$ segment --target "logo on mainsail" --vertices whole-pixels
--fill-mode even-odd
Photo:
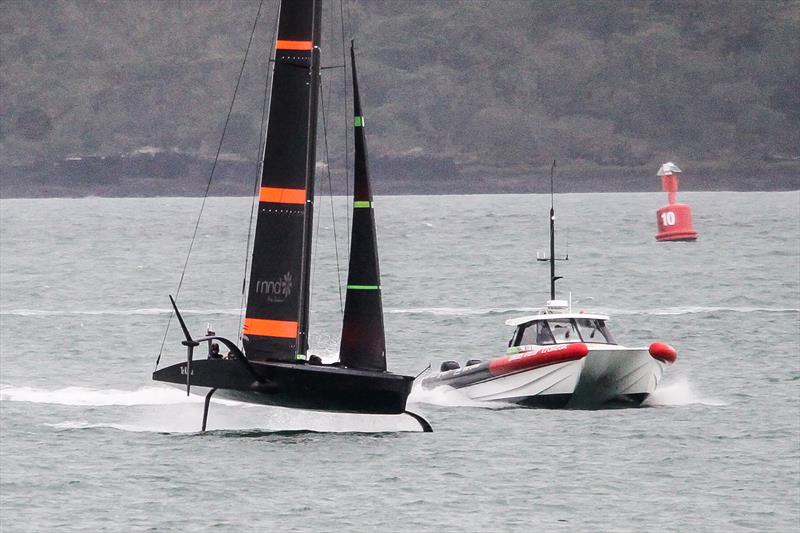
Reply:
[[[286,272],[280,279],[267,281],[258,280],[256,283],[256,293],[266,295],[268,301],[278,303],[283,302],[291,295],[292,291],[293,281],[291,272]]]

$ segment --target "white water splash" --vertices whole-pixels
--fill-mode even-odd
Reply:
[[[666,385],[662,385],[652,394],[645,400],[644,405],[649,406],[682,406],[698,404],[712,406],[724,406],[728,404],[722,401],[704,396],[694,391],[687,379],[682,379],[676,382]]]
[[[297,431],[305,431],[325,433],[352,433],[413,432],[421,431],[419,424],[408,415],[364,415],[314,412],[248,404],[224,407],[213,402],[208,417],[207,431],[244,431],[262,433]],[[124,421],[90,422],[86,420],[71,420],[43,424],[58,430],[111,429],[129,432],[200,434],[202,415],[202,404],[180,407],[174,406],[162,407],[147,413],[130,414]]]
[[[464,394],[461,390],[445,385],[440,386],[433,389],[423,389],[418,380],[415,381],[408,399],[408,403],[419,404],[428,404],[447,407],[475,407],[489,409],[503,409],[511,407],[517,407],[512,404],[496,401],[479,401],[471,399]]]
[[[45,423],[45,425],[60,430],[107,428],[131,432],[194,433],[199,432],[202,418],[204,397],[193,394],[189,396],[177,388],[159,387],[144,387],[133,391],[92,389],[79,387],[70,387],[53,390],[0,385],[0,401],[38,403],[82,407],[115,406],[120,407],[143,406],[144,411],[117,411],[119,420],[92,422],[84,419]],[[420,431],[420,425],[408,415],[365,415],[308,411],[252,404],[224,399],[212,398],[207,430],[280,432],[284,431],[343,432],[397,432]]]
[[[0,385],[0,401],[22,402],[71,406],[125,406],[148,405],[169,405],[191,403],[203,403],[203,397],[194,395],[187,396],[184,392],[176,388],[158,387],[145,387],[132,391],[109,389],[94,389],[75,386],[52,390],[48,390],[29,387],[17,387],[9,385]],[[234,403],[227,400],[220,400],[225,402]]]

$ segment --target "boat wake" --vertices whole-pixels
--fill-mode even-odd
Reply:
[[[728,403],[715,399],[706,397],[699,394],[693,390],[690,384],[685,378],[681,380],[667,385],[662,384],[659,388],[646,399],[642,406],[682,406],[693,405],[724,406]]]
[[[740,307],[718,307],[696,306],[687,306],[685,307],[671,307],[652,309],[643,309],[639,310],[631,309],[616,309],[614,310],[598,308],[597,311],[609,314],[618,315],[643,315],[658,316],[681,315],[722,313],[800,313],[800,309],[796,308],[785,308],[751,307],[746,306]]]
[[[117,410],[111,413],[112,421],[91,421],[84,418],[43,424],[58,430],[111,429],[133,432],[178,433],[199,433],[203,409],[204,396],[186,394],[177,388],[159,387],[143,387],[133,391],[115,390],[101,390],[79,387],[69,387],[53,390],[5,385],[0,385],[0,402],[21,402],[79,407],[140,407],[136,409]],[[214,398],[212,402],[208,423],[208,430],[234,435],[244,432],[253,435],[290,432],[330,432],[367,433],[420,431],[420,425],[408,415],[364,415],[305,411],[259,405]]]
[[[37,317],[56,316],[106,316],[110,315],[123,316],[138,316],[169,315],[173,310],[169,308],[138,308],[136,309],[125,309],[65,310],[18,309],[6,310],[0,311],[0,316],[33,316]],[[239,316],[241,312],[240,309],[188,309],[180,311],[184,315],[226,315]]]
[[[421,307],[419,308],[401,308],[397,309],[387,308],[383,311],[388,314],[402,314],[423,315],[446,316],[472,316],[495,315],[515,313],[527,313],[534,312],[539,308],[531,307],[488,308],[467,308],[449,307]]]
[[[0,401],[24,402],[42,404],[50,404],[70,406],[125,406],[148,405],[165,405],[191,403],[202,403],[203,398],[198,396],[188,396],[180,390],[160,387],[145,387],[132,391],[116,390],[112,389],[101,390],[79,387],[69,387],[53,390],[47,390],[28,387],[18,387],[7,385],[0,385]]]
[[[602,314],[620,315],[651,315],[655,316],[721,313],[800,313],[800,308],[785,308],[746,306],[736,307],[710,306],[682,306],[651,309],[606,309],[599,307],[593,310]],[[420,307],[422,308],[386,309],[385,312],[391,314],[414,314],[440,316],[476,316],[531,313],[538,311],[539,307],[476,308],[465,307],[461,308],[455,307]],[[580,303],[574,302],[574,308],[580,308]]]
[[[621,315],[646,315],[659,316],[722,313],[800,313],[800,308],[782,308],[747,306],[738,307],[687,306],[683,307],[668,307],[657,309],[606,309],[599,307],[595,310],[604,314]],[[173,311],[169,308],[137,308],[134,309],[59,310],[21,309],[1,310],[0,316],[46,317],[51,316],[133,316],[168,315]],[[418,308],[388,308],[383,311],[388,314],[428,315],[437,316],[483,316],[532,313],[540,309],[536,307],[509,307],[487,308],[457,307],[420,307]],[[241,309],[229,308],[227,309],[191,309],[181,310],[182,315],[221,315],[240,316]],[[580,307],[580,303],[575,303],[575,307]]]

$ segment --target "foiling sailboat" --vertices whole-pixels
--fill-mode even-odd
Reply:
[[[320,73],[321,0],[281,0],[274,58],[270,105],[263,160],[245,317],[242,330],[243,349],[227,338],[213,334],[193,339],[171,295],[172,305],[185,337],[187,360],[154,371],[153,380],[185,386],[187,392],[206,393],[202,427],[205,431],[211,395],[245,402],[302,409],[365,414],[408,414],[415,418],[425,432],[432,429],[424,418],[405,409],[414,377],[387,372],[383,315],[373,202],[368,169],[365,135],[352,42],[350,51],[354,105],[355,163],[351,247],[339,358],[334,364],[323,364],[321,359],[308,353],[310,286],[318,100]],[[213,340],[225,345],[231,357],[218,359],[209,349],[209,358],[194,359],[194,349],[206,341],[210,347]]]
[[[647,348],[629,348],[616,343],[607,326],[609,316],[572,311],[571,301],[557,300],[555,285],[560,276],[555,275],[555,214],[553,204],[553,176],[554,162],[551,171],[550,243],[550,300],[535,314],[507,320],[506,324],[515,328],[509,343],[506,355],[484,361],[472,359],[463,367],[453,360],[441,363],[440,372],[421,379],[421,388],[430,390],[444,385],[457,389],[471,399],[482,401],[499,401],[534,407],[596,407],[611,403],[638,405],[657,389],[666,367],[676,361],[676,351],[666,343],[654,342]]]

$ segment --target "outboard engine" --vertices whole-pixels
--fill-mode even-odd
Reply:
[[[470,366],[480,364],[482,361],[479,359],[471,359],[466,362],[466,366]]]
[[[455,361],[449,360],[442,362],[442,363],[440,367],[440,371],[443,372],[451,370],[460,369],[460,365]]]

